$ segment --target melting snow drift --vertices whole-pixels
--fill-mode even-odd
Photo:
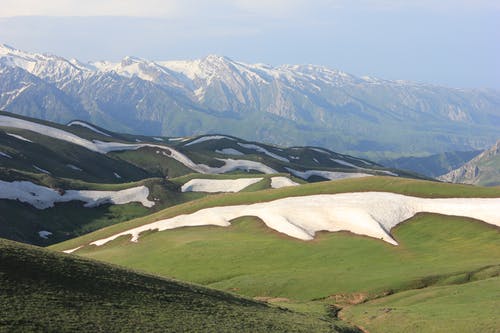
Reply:
[[[131,235],[131,241],[137,242],[141,232],[152,230],[161,231],[180,227],[208,225],[229,226],[231,220],[244,216],[255,216],[259,218],[269,227],[277,231],[302,240],[311,240],[317,231],[346,231],[383,240],[394,245],[398,243],[390,236],[390,231],[393,227],[420,212],[425,212],[468,217],[477,219],[500,227],[500,198],[487,199],[473,198],[426,199],[385,192],[362,192],[360,193],[349,193],[305,196],[301,197],[290,197],[267,202],[247,205],[225,206],[202,209],[194,213],[181,215],[151,223],[116,234],[90,243],[99,246],[124,235]]]
[[[193,179],[184,184],[181,188],[182,192],[208,192],[212,193],[219,192],[238,192],[245,188],[262,180],[264,178],[241,178],[237,179]]]
[[[66,190],[62,195],[60,192],[50,188],[38,185],[28,181],[18,181],[8,182],[0,180],[0,199],[18,200],[29,204],[38,209],[44,209],[53,207],[55,202],[84,201],[84,207],[96,207],[100,205],[108,203],[117,204],[126,204],[132,202],[139,202],[146,207],[151,207],[156,203],[148,200],[149,190],[146,186],[140,186],[118,191],[102,191],[80,190]]]

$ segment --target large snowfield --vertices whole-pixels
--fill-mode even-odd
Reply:
[[[106,238],[94,241],[90,244],[100,246],[121,236],[130,235],[133,242],[138,242],[140,233],[150,230],[156,230],[160,231],[182,227],[191,226],[213,225],[227,227],[233,219],[244,216],[255,216],[259,218],[270,228],[298,239],[305,240],[313,239],[317,231],[346,231],[383,240],[394,245],[398,245],[390,234],[390,230],[398,224],[410,218],[420,212],[424,212],[467,217],[477,219],[500,227],[500,198],[460,198],[434,199],[420,198],[385,192],[361,192],[353,193],[315,195],[299,197],[289,197],[268,202],[245,205],[214,207],[203,209],[191,214],[181,215],[151,223],[119,233]]]
[[[102,191],[80,190],[68,190],[61,192],[55,190],[47,187],[38,185],[28,181],[18,181],[8,182],[0,180],[0,199],[20,200],[20,202],[27,203],[38,209],[44,209],[53,207],[55,203],[59,202],[80,201],[84,202],[84,207],[96,207],[105,204],[126,204],[132,202],[138,202],[147,207],[151,207],[156,203],[148,200],[149,190],[146,186],[140,186],[118,191]]]

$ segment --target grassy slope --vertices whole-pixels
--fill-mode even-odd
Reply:
[[[477,332],[492,333],[498,332],[500,325],[500,318],[497,313],[500,306],[500,276],[464,284],[431,287],[423,289],[407,291],[355,306],[342,311],[342,317],[361,325],[372,333],[427,332],[431,333],[446,332],[468,332],[473,333]]]
[[[480,169],[480,173],[478,178],[475,183],[479,185],[486,186],[500,186],[500,155],[493,156],[486,161],[482,161],[478,166]]]
[[[230,228],[212,227],[184,228],[163,232],[153,232],[143,236],[137,244],[122,238],[98,248],[90,247],[77,252],[82,255],[184,280],[195,282],[224,290],[231,290],[250,296],[284,297],[296,300],[312,300],[340,294],[362,293],[364,297],[371,297],[395,291],[418,287],[444,278],[448,275],[477,269],[490,265],[499,265],[500,251],[498,229],[479,223],[472,223],[466,219],[421,214],[411,221],[396,228],[393,233],[400,244],[398,248],[378,240],[342,233],[322,233],[316,240],[308,242],[292,239],[272,231],[253,218],[242,218]]]
[[[0,166],[7,168],[35,172],[39,172],[32,166],[35,165],[49,171],[53,175],[60,177],[79,179],[90,182],[101,182],[112,183],[142,179],[152,176],[148,172],[125,161],[102,154],[96,153],[79,146],[63,141],[52,138],[29,131],[18,129],[4,129],[10,133],[16,133],[33,141],[33,143],[27,142],[13,138],[3,133],[0,127],[0,151],[7,153],[13,158],[0,158]],[[81,171],[70,168],[68,164],[73,165],[81,169]],[[114,172],[120,175],[121,179],[115,177]]]
[[[333,323],[313,316],[295,313],[218,291],[143,274],[73,256],[61,254],[0,239],[0,315],[0,331],[46,332],[153,332],[288,332],[334,332]]]
[[[309,242],[299,241],[277,233],[264,226],[254,218],[242,218],[230,228],[209,227],[184,228],[162,232],[152,232],[142,235],[138,243],[130,243],[127,237],[122,237],[101,247],[89,247],[78,252],[83,255],[142,269],[163,275],[171,276],[253,296],[279,296],[303,300],[309,300],[336,294],[359,292],[378,295],[390,290],[400,290],[419,286],[430,275],[447,275],[499,264],[500,250],[498,243],[498,229],[482,223],[473,223],[468,219],[427,214],[420,214],[392,231],[401,246],[396,247],[374,239],[342,233],[321,233],[316,240]],[[276,190],[213,196],[171,208],[150,216],[113,226],[82,237],[54,246],[58,250],[69,249],[132,227],[161,218],[194,211],[203,207],[270,200],[285,196],[367,190],[391,191],[409,194],[441,197],[446,196],[499,196],[497,188],[484,188],[381,177],[371,178],[312,184]]]

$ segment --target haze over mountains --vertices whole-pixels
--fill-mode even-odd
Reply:
[[[496,91],[455,89],[403,81],[391,81],[367,77],[356,77],[341,71],[313,65],[286,65],[275,67],[262,64],[246,64],[220,56],[211,55],[199,60],[171,61],[151,61],[127,56],[119,63],[104,61],[85,63],[52,55],[28,53],[2,44],[0,48],[0,109],[23,115],[64,123],[74,119],[86,120],[109,129],[154,135],[191,135],[205,133],[218,133],[231,134],[250,139],[285,145],[314,145],[370,157],[395,157],[403,155],[436,153],[448,151],[482,149],[497,141],[500,124],[500,93]]]

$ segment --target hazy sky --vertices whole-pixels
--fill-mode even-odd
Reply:
[[[458,87],[486,87],[500,89],[500,1],[495,0],[240,0],[23,0],[0,0],[0,42],[29,51],[53,53],[86,61],[103,59],[118,60],[128,54],[153,60],[192,59],[215,53],[246,62],[261,62],[273,65],[310,63],[324,65],[359,75],[368,75],[391,79],[404,79]]]

